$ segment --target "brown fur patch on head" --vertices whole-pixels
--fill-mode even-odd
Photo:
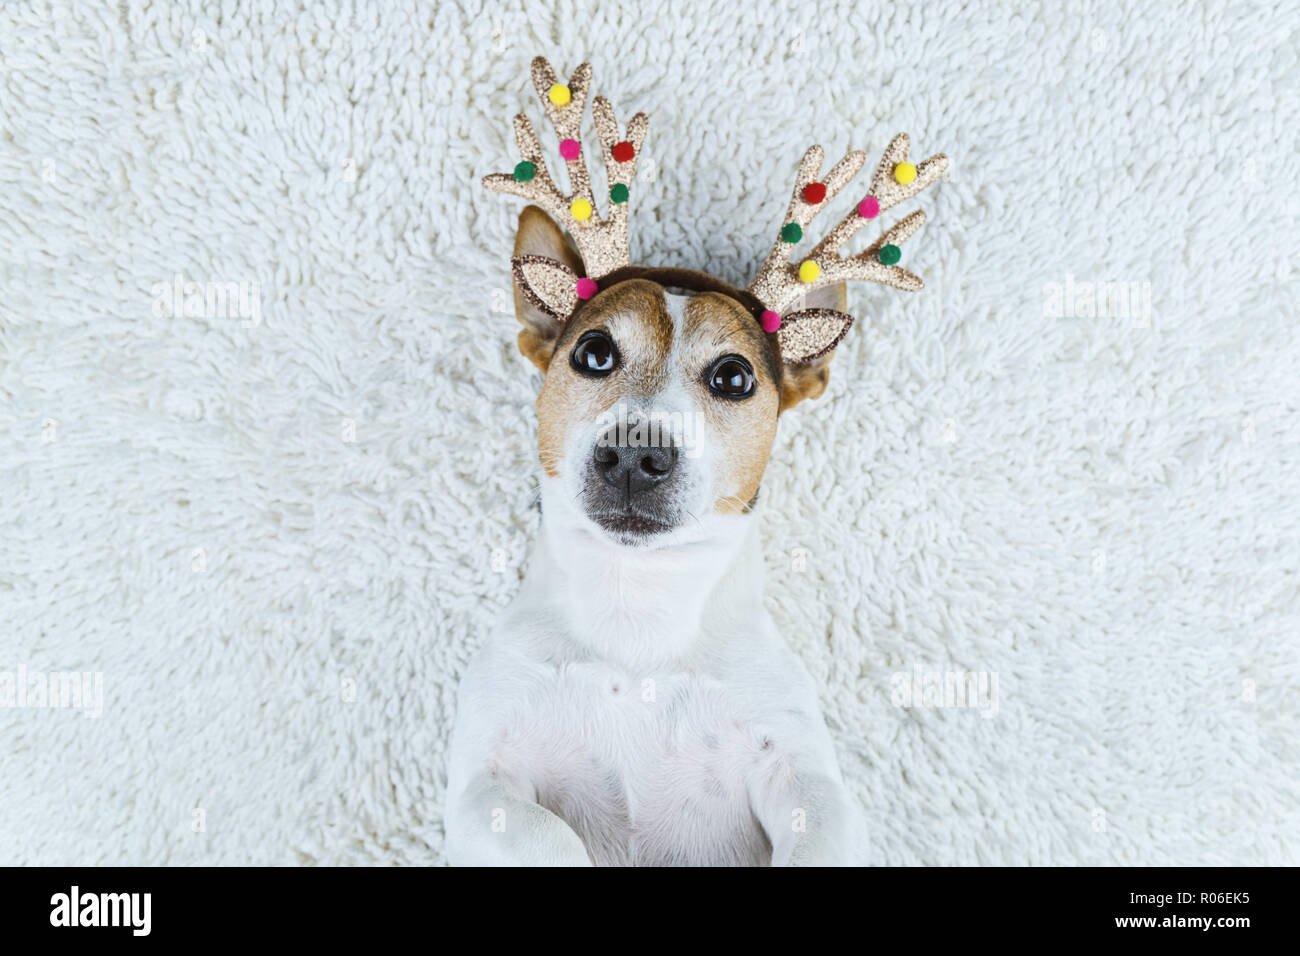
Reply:
[[[569,320],[553,348],[554,357],[537,400],[539,458],[548,476],[556,477],[571,427],[588,425],[624,397],[655,394],[665,386],[668,374],[666,363],[672,344],[673,323],[666,310],[662,286],[643,280],[631,280],[614,284],[584,303]],[[572,369],[567,356],[583,333],[597,328],[606,331],[619,350],[620,364],[612,373],[602,378],[587,377]]]
[[[692,297],[685,308],[685,320],[678,352],[686,379],[697,393],[695,397],[716,440],[714,484],[714,509],[720,513],[741,513],[747,511],[755,497],[768,462],[777,426],[780,402],[781,376],[767,336],[760,328],[751,312],[733,297],[712,290]],[[753,395],[739,400],[717,396],[708,387],[706,376],[716,360],[728,355],[737,355],[748,361],[757,380]]]

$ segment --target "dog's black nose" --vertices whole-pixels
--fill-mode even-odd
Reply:
[[[677,462],[678,452],[675,446],[659,447],[598,444],[594,452],[595,468],[605,481],[616,488],[626,488],[632,495],[653,487],[668,478],[672,473]]]

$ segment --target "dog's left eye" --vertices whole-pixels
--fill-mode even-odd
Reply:
[[[581,374],[591,377],[602,377],[610,374],[618,363],[619,355],[617,348],[607,334],[599,330],[591,330],[581,336],[570,357],[570,363],[573,369]]]
[[[706,381],[711,391],[720,396],[731,399],[746,398],[753,394],[756,384],[756,377],[748,361],[738,355],[727,355],[715,361],[706,374]]]

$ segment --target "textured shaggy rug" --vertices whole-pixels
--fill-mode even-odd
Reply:
[[[914,155],[951,154],[952,174],[921,197],[931,220],[905,249],[926,290],[851,289],[858,322],[835,359],[828,394],[784,419],[764,489],[770,609],[814,675],[877,863],[1300,863],[1300,501],[1300,336],[1296,287],[1300,109],[1296,6],[1221,2],[1061,4],[631,2],[220,3],[5,3],[0,20],[0,863],[440,863],[445,756],[458,676],[494,616],[516,590],[536,529],[534,374],[515,350],[506,256],[520,203],[482,191],[476,179],[515,162],[509,117],[532,101],[527,62],[541,52],[566,73],[587,57],[621,117],[648,110],[653,180],[639,184],[631,238],[639,262],[706,268],[740,284],[767,250],[805,146],[880,151],[897,130],[913,134]],[[184,301],[195,281],[213,300]]]

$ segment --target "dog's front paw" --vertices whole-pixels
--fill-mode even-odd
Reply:
[[[838,867],[866,866],[865,828],[862,821],[846,798],[829,803],[834,812],[824,813],[817,822],[810,821],[807,827],[791,834],[791,838],[785,841],[775,841],[772,866]]]

